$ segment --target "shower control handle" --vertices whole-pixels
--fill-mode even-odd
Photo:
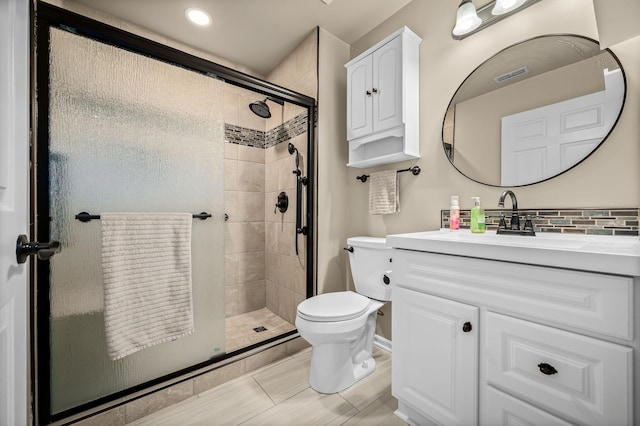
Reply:
[[[52,241],[45,243],[33,242],[29,242],[27,236],[23,234],[18,236],[16,244],[16,259],[18,264],[24,264],[30,255],[37,255],[39,260],[47,260],[57,253],[61,251],[60,243],[57,241]]]
[[[287,194],[283,191],[284,192],[280,192],[277,198],[277,201],[275,205],[274,214],[279,210],[281,214],[287,211],[289,203],[289,199]]]

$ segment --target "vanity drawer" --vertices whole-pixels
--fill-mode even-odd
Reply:
[[[486,336],[486,377],[488,383],[537,406],[581,424],[631,425],[632,413],[632,349],[622,346],[491,312],[486,312],[484,326]]]
[[[485,425],[498,426],[527,425],[566,426],[571,426],[571,424],[559,418],[500,391],[490,386],[486,386],[486,409],[482,418],[481,423]]]
[[[393,250],[394,285],[484,306],[507,313],[574,330],[582,330],[599,335],[633,340],[633,278],[629,277],[513,263],[403,250]]]

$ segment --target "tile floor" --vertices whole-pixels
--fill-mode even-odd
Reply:
[[[228,353],[239,348],[248,346],[282,334],[295,329],[294,325],[286,321],[265,307],[258,310],[227,318],[225,322],[226,331],[226,352]],[[253,329],[261,326],[267,329],[258,333]]]
[[[152,414],[135,422],[130,425],[295,425],[406,425],[401,420],[393,415],[398,403],[391,394],[391,354],[378,348],[373,353],[378,367],[373,374],[342,392],[330,395],[317,393],[309,387],[308,380],[311,352],[308,348],[294,355],[204,392],[180,403]]]

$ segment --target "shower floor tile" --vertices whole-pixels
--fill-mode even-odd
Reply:
[[[228,353],[237,349],[251,345],[279,335],[288,331],[294,330],[295,326],[275,314],[267,308],[263,308],[258,310],[235,316],[226,319],[226,352]],[[261,327],[265,328],[266,330],[258,332],[253,329]]]

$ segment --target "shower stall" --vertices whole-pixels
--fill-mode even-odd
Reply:
[[[315,103],[314,99],[43,3],[38,3],[36,68],[37,114],[35,157],[35,228],[39,241],[60,241],[61,251],[47,261],[38,260],[34,276],[34,347],[37,418],[40,424],[54,421],[143,392],[145,388],[198,371],[214,368],[217,363],[295,334],[296,305],[313,294],[312,189]],[[194,331],[185,336],[148,347],[116,360],[109,358],[105,334],[105,306],[100,214],[114,212],[138,213],[187,212],[194,214],[191,229],[191,306]],[[286,208],[279,200],[283,193],[289,199]]]

